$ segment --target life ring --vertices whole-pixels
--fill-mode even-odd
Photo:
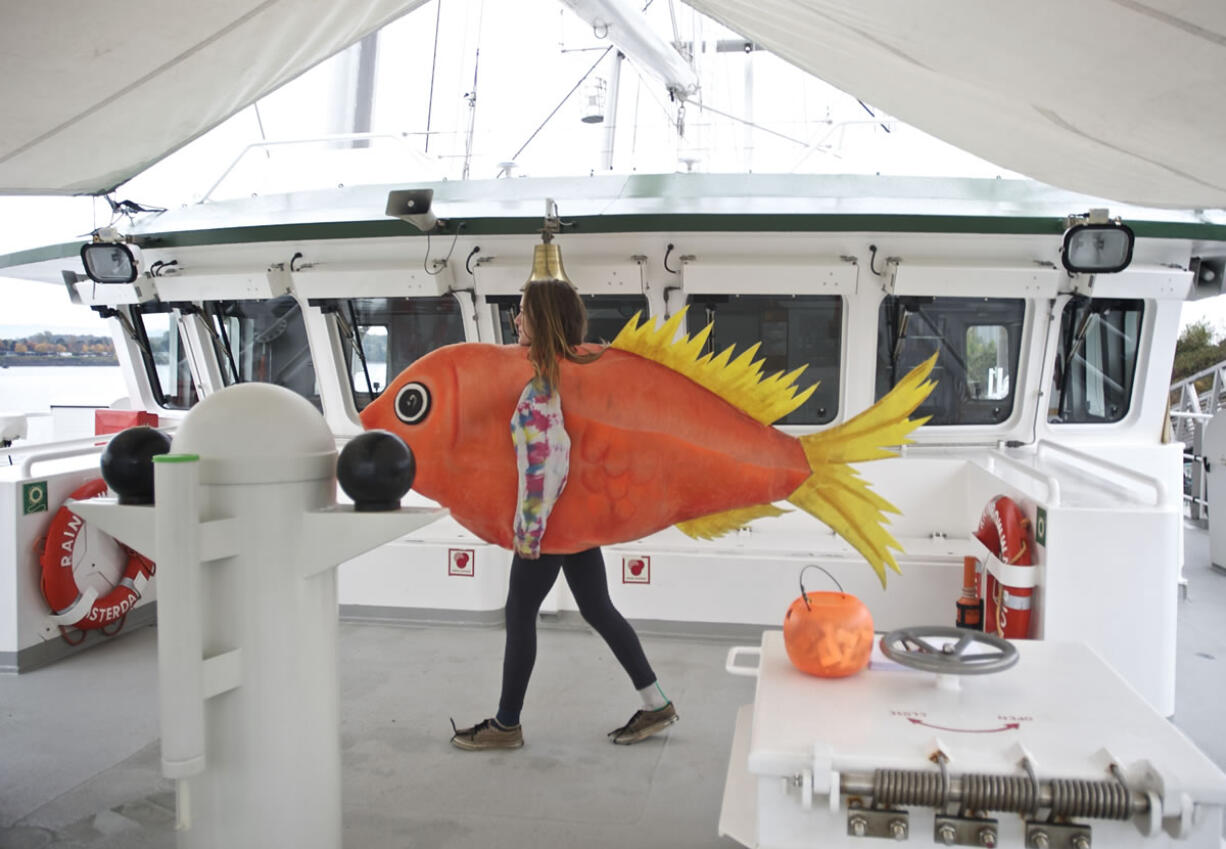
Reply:
[[[65,504],[60,506],[50,524],[40,558],[42,595],[52,610],[51,621],[59,626],[67,640],[66,628],[70,626],[82,631],[98,629],[109,635],[122,628],[123,620],[141,597],[142,591],[156,570],[154,563],[121,543],[117,543],[127,559],[122,577],[108,593],[100,597],[94,588],[82,592],[77,585],[73,570],[75,546],[86,523]],[[103,479],[95,479],[72,491],[69,500],[84,500],[102,495],[108,488]]]
[[[987,504],[974,535],[994,555],[1004,563],[1013,566],[1033,566],[1028,538],[1030,523],[1018,505],[1007,496],[996,496]],[[986,577],[984,631],[1002,637],[1023,639],[1029,637],[1033,587],[1013,587],[1005,585],[989,572]]]

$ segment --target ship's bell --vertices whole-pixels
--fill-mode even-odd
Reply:
[[[534,248],[532,270],[527,283],[557,280],[565,282],[573,287],[574,285],[567,275],[562,262],[560,247],[551,241],[546,243],[538,244]]]

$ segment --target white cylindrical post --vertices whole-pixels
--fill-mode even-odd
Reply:
[[[174,502],[166,533],[178,534],[177,522],[194,522],[193,534],[183,533],[179,551],[194,562],[209,558],[199,570],[193,606],[180,606],[203,642],[172,646],[170,658],[194,652],[196,675],[205,667],[203,715],[208,747],[208,768],[189,779],[192,822],[179,838],[179,849],[266,849],[271,846],[292,846],[296,849],[338,849],[341,845],[340,763],[336,577],[333,568],[304,578],[297,549],[305,516],[334,504],[336,451],[333,436],[311,403],[286,389],[262,384],[241,384],[207,397],[186,417],[175,436],[171,451],[198,454],[197,487],[177,480],[164,491],[161,476],[156,481],[157,507]],[[159,464],[160,475],[176,467],[169,459]],[[168,697],[178,709],[188,709],[173,692]],[[178,719],[166,716],[166,729]]]
[[[203,635],[199,536],[198,482],[199,461],[195,455],[169,454],[154,457],[156,503],[155,507],[159,624],[158,655],[163,772],[167,777],[179,779],[201,773],[205,766],[205,732],[203,678]]]

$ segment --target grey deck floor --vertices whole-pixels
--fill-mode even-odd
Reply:
[[[465,725],[493,712],[500,669],[503,632],[496,628],[341,625],[342,728],[345,846],[349,849],[376,847],[508,847],[735,847],[715,834],[736,709],[752,700],[753,680],[728,676],[721,667],[730,642],[646,636],[642,640],[662,683],[678,707],[681,721],[664,735],[630,747],[611,746],[604,736],[637,708],[637,696],[599,638],[583,630],[542,629],[538,661],[524,714],[526,748],[509,753],[463,753],[450,748],[448,716]],[[155,629],[144,628],[53,666],[15,677],[0,677],[0,849],[134,849],[174,847],[172,785],[160,776],[158,758]],[[1209,569],[1206,534],[1190,528],[1187,535],[1188,598],[1180,604],[1177,725],[1220,766],[1226,765],[1226,577]]]

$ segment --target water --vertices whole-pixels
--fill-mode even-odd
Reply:
[[[108,407],[117,400],[128,396],[128,392],[119,366],[13,366],[8,368],[0,368],[0,412],[48,413],[52,405],[78,405]]]

